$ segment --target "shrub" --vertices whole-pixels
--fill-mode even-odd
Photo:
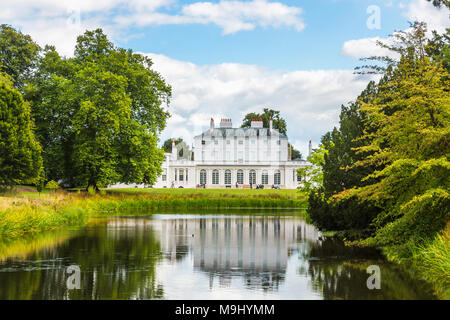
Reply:
[[[96,191],[94,187],[90,186],[88,187],[88,191],[87,189],[89,195],[95,195],[96,193]]]
[[[51,191],[56,191],[59,187],[59,186],[57,182],[53,180],[52,180],[48,182],[47,183],[45,187],[48,189],[53,190]]]
[[[312,191],[309,195],[308,207],[307,211],[312,222],[320,229],[337,231],[358,229],[361,230],[367,230],[371,228],[372,222],[381,210],[377,207],[366,201],[361,201],[354,197],[342,199],[326,198],[322,188],[317,191]]]

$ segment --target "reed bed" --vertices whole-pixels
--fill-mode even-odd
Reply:
[[[143,192],[130,189],[117,191],[110,191],[92,195],[85,192],[70,193],[62,192],[38,195],[17,195],[10,197],[0,197],[0,237],[17,237],[29,233],[34,233],[57,228],[62,226],[81,225],[86,224],[90,217],[97,215],[110,215],[122,212],[131,212],[150,214],[158,210],[189,210],[196,209],[200,210],[211,209],[217,210],[235,208],[262,208],[266,209],[287,208],[306,208],[306,197],[298,193],[267,190],[266,192],[257,192],[260,190],[200,190],[176,190],[172,189],[164,190],[153,190]]]
[[[435,291],[439,298],[446,300],[450,300],[450,223],[448,223],[445,231],[430,242],[417,248],[417,252],[413,255],[413,262],[421,277],[422,278],[433,285]]]

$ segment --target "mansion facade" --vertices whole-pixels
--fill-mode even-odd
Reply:
[[[222,119],[219,126],[215,126],[214,119],[211,118],[210,129],[194,138],[194,145],[192,154],[187,150],[183,150],[183,156],[180,156],[180,151],[173,141],[172,146],[172,153],[165,153],[165,159],[162,166],[163,172],[152,187],[159,188],[196,188],[200,187],[209,188],[236,188],[236,184],[241,188],[254,188],[258,185],[264,185],[264,188],[270,188],[274,185],[278,185],[283,189],[296,189],[300,181],[297,175],[297,169],[310,164],[306,161],[298,159],[292,161],[287,137],[272,127],[272,119],[268,128],[264,128],[262,119],[255,119],[251,121],[251,126],[247,128],[233,128],[231,119]],[[311,152],[311,142],[308,150]]]

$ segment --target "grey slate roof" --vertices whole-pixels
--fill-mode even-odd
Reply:
[[[280,134],[278,130],[276,129],[269,130],[269,128],[254,128],[248,127],[246,128],[216,128],[210,129],[204,132],[200,135],[195,136],[194,138],[209,137],[216,137],[220,138],[233,137],[262,137],[287,139],[287,136],[283,134]]]

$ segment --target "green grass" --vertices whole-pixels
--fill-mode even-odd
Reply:
[[[35,233],[55,229],[65,225],[82,225],[88,221],[89,215],[89,210],[85,207],[76,205],[67,199],[52,199],[38,200],[14,198],[7,199],[3,198],[0,207],[0,237],[5,238],[12,238],[21,236],[30,233]]]
[[[5,197],[0,197],[0,237],[18,237],[28,233],[34,233],[69,225],[84,225],[90,217],[97,215],[114,215],[122,213],[149,214],[162,211],[207,210],[219,211],[224,209],[239,208],[277,209],[286,208],[306,208],[306,197],[295,190],[250,190],[172,189],[115,189],[93,195],[86,192],[66,192],[62,191],[39,194],[28,189],[27,191],[14,193]]]
[[[192,195],[198,195],[214,197],[235,197],[239,198],[254,197],[261,197],[275,199],[306,199],[306,196],[298,190],[292,189],[279,190],[267,189],[255,190],[257,189],[198,189],[176,188],[173,189],[165,188],[158,189],[154,188],[124,188],[122,189],[105,189],[108,193],[112,194],[116,193],[135,194],[135,195],[142,194],[159,196],[160,195],[166,195],[184,197],[192,197]]]
[[[432,284],[437,296],[442,299],[450,300],[450,227],[445,232],[436,236],[433,240],[425,244],[418,246],[415,251],[412,258],[412,263],[418,274],[422,279]]]
[[[188,210],[195,209],[216,209],[239,208],[306,208],[306,196],[296,190],[261,190],[239,189],[137,189],[107,189],[107,195],[99,202],[98,207],[99,211],[106,212],[115,212],[128,209],[147,210],[182,209]]]

